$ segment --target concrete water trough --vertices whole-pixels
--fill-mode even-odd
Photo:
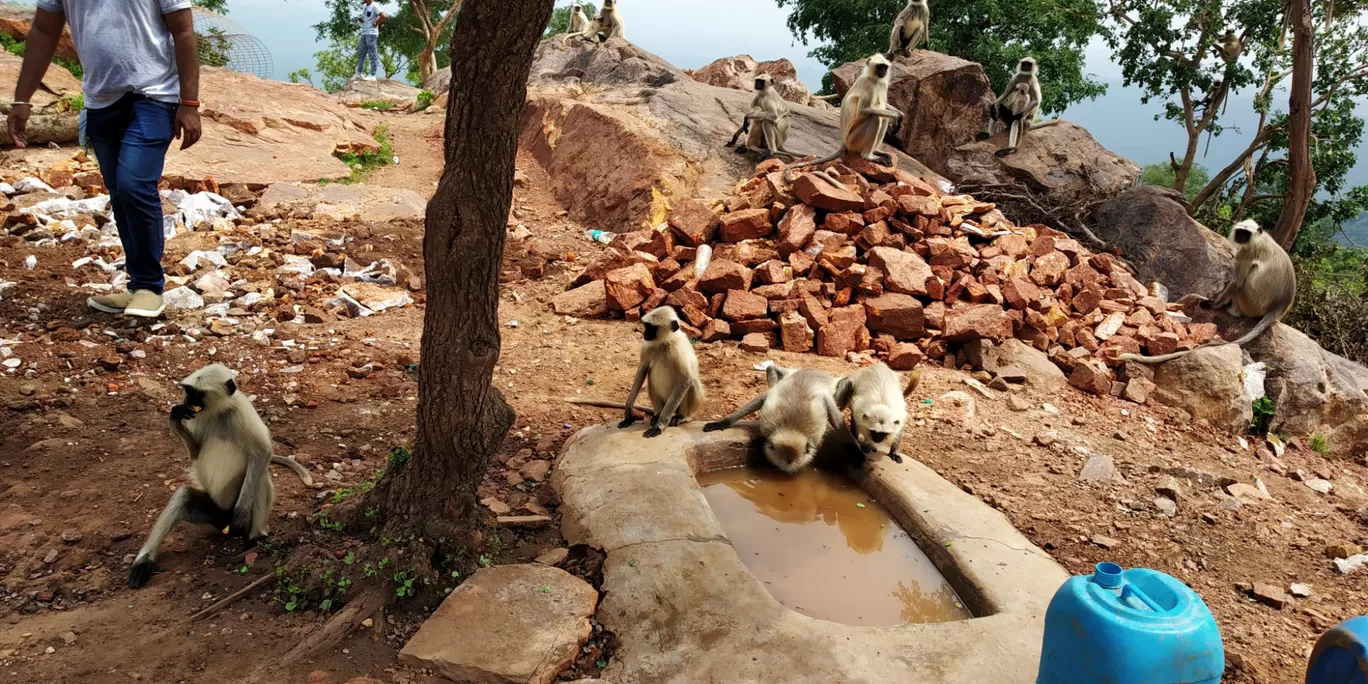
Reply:
[[[1034,683],[1048,602],[1069,573],[1020,534],[1002,514],[964,492],[909,456],[902,465],[883,459],[853,477],[919,545],[975,617],[957,621],[872,627],[843,624],[807,617],[780,604],[739,558],[696,480],[698,474],[746,464],[755,440],[753,423],[716,433],[703,433],[699,421],[650,439],[642,438],[643,425],[622,431],[610,425],[587,428],[568,441],[551,480],[561,499],[562,533],[570,543],[591,545],[607,551],[598,620],[617,635],[621,644],[603,679],[619,684],[784,682],[788,684],[965,684],[973,682]],[[828,591],[841,593],[841,578],[833,577]]]

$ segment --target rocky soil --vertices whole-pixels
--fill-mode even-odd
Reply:
[[[190,622],[189,616],[270,573],[290,548],[324,547],[345,576],[347,553],[366,550],[321,527],[336,492],[364,485],[412,435],[417,352],[424,305],[421,222],[412,217],[410,192],[426,198],[439,174],[437,117],[383,114],[401,164],[371,174],[366,187],[334,195],[307,185],[267,188],[250,179],[208,185],[194,173],[168,199],[183,225],[168,243],[167,263],[190,304],[151,324],[89,312],[84,298],[119,282],[109,267],[121,256],[96,208],[41,227],[24,218],[23,203],[58,199],[14,186],[0,243],[0,294],[0,619],[0,669],[18,681],[231,681],[285,653],[326,620],[327,611],[313,603],[290,610],[289,587],[259,590],[220,614]],[[1004,381],[994,389],[959,368],[958,350],[949,351],[954,369],[927,364],[903,451],[1006,514],[1023,533],[1077,574],[1104,560],[1168,571],[1197,590],[1216,614],[1228,652],[1228,682],[1299,681],[1310,646],[1322,631],[1368,606],[1368,568],[1350,569],[1368,541],[1368,463],[1357,453],[1327,460],[1296,439],[1284,447],[1221,430],[1181,409],[1063,386]],[[533,528],[503,526],[490,564],[526,563],[564,545],[546,474],[563,440],[581,428],[615,418],[613,413],[564,403],[563,397],[623,398],[631,382],[639,336],[622,311],[558,312],[555,304],[586,269],[618,250],[583,238],[582,208],[565,207],[546,161],[529,148],[521,156],[501,293],[502,354],[494,379],[519,416],[480,490],[491,515],[540,516]],[[288,471],[273,469],[277,490],[272,546],[245,555],[240,547],[182,528],[163,547],[164,572],[140,593],[123,588],[128,562],[158,511],[184,479],[185,457],[165,426],[177,379],[210,360],[232,364],[274,433],[277,452],[305,463],[322,487],[308,490]],[[342,643],[269,679],[296,682],[429,682],[431,673],[399,663],[398,653],[457,580],[397,601]],[[707,397],[701,415],[720,416],[754,395],[764,380],[752,367],[765,358],[847,374],[868,357],[783,351],[783,334],[761,346],[726,336],[697,344]],[[88,201],[100,188],[75,184],[88,169],[70,150],[45,150],[0,165],[6,183],[37,176],[69,203]],[[612,637],[591,624],[592,639],[560,681],[595,675],[612,657]],[[244,216],[186,220],[185,202],[216,189]],[[577,549],[543,559],[594,583],[595,555]],[[575,116],[598,112],[618,126],[641,115],[641,104],[592,104]],[[731,315],[736,322],[768,319],[768,297],[763,315]],[[845,236],[858,256],[860,230]],[[1125,318],[1142,307],[1138,290]],[[998,360],[1004,345],[981,350]]]

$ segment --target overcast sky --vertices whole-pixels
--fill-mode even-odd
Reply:
[[[683,68],[697,68],[721,57],[747,53],[758,60],[787,58],[794,62],[802,80],[816,90],[826,69],[807,55],[808,48],[794,38],[786,25],[787,11],[772,0],[619,0],[629,40]],[[1164,161],[1170,150],[1180,153],[1187,141],[1176,123],[1152,120],[1162,110],[1159,102],[1141,106],[1138,91],[1122,88],[1119,68],[1111,62],[1111,51],[1100,41],[1088,47],[1088,72],[1109,85],[1109,92],[1098,100],[1076,104],[1063,116],[1089,129],[1110,150],[1143,164]],[[319,50],[311,26],[326,15],[323,0],[229,0],[230,16],[267,44],[274,57],[276,78],[282,78],[296,68],[314,66],[313,52]],[[1244,147],[1257,119],[1248,106],[1253,91],[1233,95],[1227,124],[1246,129],[1225,134],[1211,142],[1209,158],[1198,162],[1217,169]],[[1353,183],[1368,183],[1368,167],[1361,163],[1352,175]],[[1285,101],[1285,92],[1274,97]]]

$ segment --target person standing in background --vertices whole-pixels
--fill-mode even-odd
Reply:
[[[361,26],[356,72],[356,76],[369,81],[375,81],[379,62],[378,45],[379,29],[386,19],[386,15],[377,8],[373,0],[364,0],[364,7],[358,20]],[[368,56],[370,61],[368,75],[366,71],[366,63]]]
[[[86,135],[98,161],[124,251],[129,291],[89,298],[88,306],[99,311],[153,318],[162,315],[164,278],[161,262],[164,250],[163,213],[158,187],[164,167],[165,156],[173,139],[180,139],[182,151],[194,145],[201,136],[198,94],[200,66],[190,0],[38,0],[36,14],[26,41],[23,62],[8,120],[8,132],[16,147],[26,147],[26,127],[32,109],[30,102],[51,63],[66,22],[84,71],[83,86],[86,120]]]

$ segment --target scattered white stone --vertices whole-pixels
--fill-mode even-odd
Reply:
[[[1046,413],[1055,416],[1061,415],[1061,411],[1056,407],[1049,403],[1043,403],[1042,410]]]
[[[12,188],[14,192],[19,193],[50,192],[57,192],[53,188],[41,180],[35,177],[26,177],[16,182]]]
[[[1312,589],[1310,585],[1301,583],[1295,583],[1290,585],[1290,593],[1294,596],[1303,598],[1311,596],[1312,592]]]
[[[233,219],[242,218],[228,200],[214,193],[204,192],[191,195],[178,191],[166,191],[162,195],[175,204],[180,211],[182,220],[185,225],[193,230],[202,222],[212,222],[214,218]]]
[[[37,265],[37,258],[33,255],[29,255],[24,259],[23,263],[25,270],[34,270]]]
[[[1335,559],[1334,563],[1338,571],[1342,574],[1348,574],[1364,567],[1368,564],[1368,554],[1360,554],[1344,559]]]
[[[1303,484],[1308,488],[1321,494],[1328,494],[1335,488],[1331,482],[1317,478],[1304,480]]]
[[[506,327],[515,329],[519,327],[519,322],[516,320],[511,320],[506,323]]]
[[[202,297],[192,289],[182,286],[166,292],[163,295],[166,306],[171,309],[199,309],[204,307],[205,303]]]
[[[22,361],[16,357],[10,357],[12,358],[7,358],[3,361],[0,364],[9,369],[15,369],[22,365]]]
[[[207,251],[195,250],[179,262],[192,272],[198,271],[202,266],[209,265],[216,267],[223,267],[227,265],[227,262],[223,255],[216,251]]]
[[[0,192],[7,196],[16,194],[16,189],[12,186],[7,183],[0,182]]]
[[[315,269],[310,259],[307,257],[299,255],[288,255],[284,257],[285,263],[278,268],[279,271],[287,273],[295,273],[306,277],[312,275]]]
[[[402,307],[413,303],[413,299],[406,290],[391,289],[368,283],[357,282],[343,285],[340,292],[340,296],[344,295],[360,304],[364,308],[373,313],[377,313],[393,308]]]
[[[141,350],[134,350],[129,353],[130,357],[136,360],[141,360],[146,359],[147,355],[145,351]]]
[[[221,297],[231,288],[231,283],[228,278],[218,271],[214,271],[205,274],[195,281],[194,285],[194,289],[206,296],[217,297]]]
[[[1115,335],[1125,323],[1126,315],[1120,312],[1116,312],[1111,314],[1099,324],[1094,333],[1095,337],[1100,341],[1104,341]]]

